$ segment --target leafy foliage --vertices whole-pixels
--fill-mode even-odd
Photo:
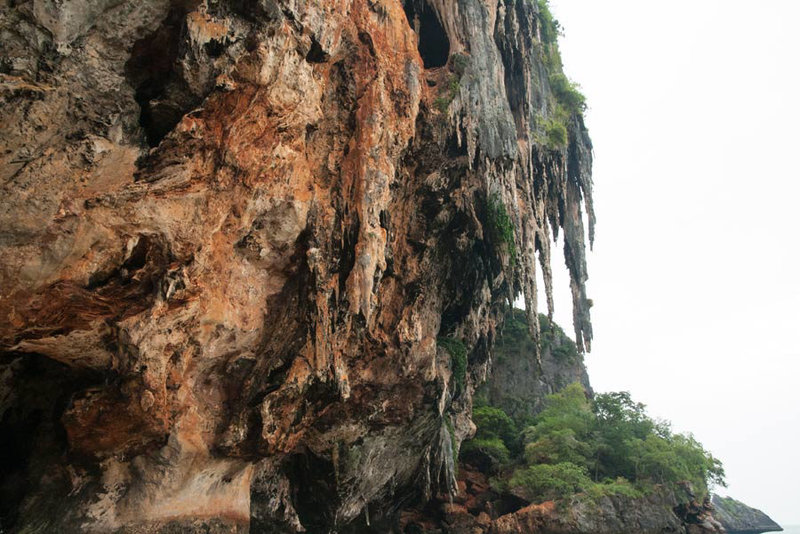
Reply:
[[[460,80],[458,76],[453,75],[448,79],[446,91],[438,96],[434,101],[434,105],[440,112],[444,113],[455,98],[460,88]]]
[[[484,406],[474,410],[473,415],[473,421],[478,428],[475,438],[492,439],[496,438],[501,440],[508,449],[513,450],[519,450],[519,433],[513,420],[501,409],[489,406]]]
[[[523,358],[536,353],[536,346],[530,335],[528,320],[525,310],[510,308],[505,317],[500,334],[497,340],[497,349],[494,357],[502,361],[506,354],[510,354],[514,357]],[[540,321],[544,316],[540,314]]]
[[[570,339],[559,325],[550,321],[546,315],[539,314],[541,349],[544,351],[549,349],[556,360],[561,363],[575,363],[582,360],[582,355],[578,350],[575,342]]]
[[[464,75],[469,65],[469,60],[468,56],[461,54],[453,54],[450,59],[450,66],[453,73],[447,80],[446,86],[434,100],[434,105],[439,112],[445,113],[450,105],[458,94],[461,84],[461,79]]]
[[[560,23],[556,20],[551,11],[547,0],[538,0],[538,4],[540,21],[540,34],[542,42],[546,44],[556,44],[558,37],[561,33],[561,28]]]
[[[530,464],[538,464],[542,463],[553,464],[567,462],[578,465],[586,464],[585,459],[592,453],[588,444],[578,439],[571,428],[552,431],[543,437],[525,446],[525,461]]]
[[[546,121],[544,126],[546,134],[546,143],[549,148],[553,149],[566,146],[568,141],[568,134],[567,129],[563,122],[556,119],[551,119]]]
[[[701,498],[707,494],[709,484],[724,484],[724,472],[720,462],[709,453],[690,435],[674,434],[667,423],[655,421],[647,415],[644,405],[633,401],[627,392],[599,394],[593,399],[588,398],[581,385],[575,383],[548,397],[545,408],[527,428],[518,430],[513,420],[500,409],[485,405],[475,409],[474,420],[478,428],[476,439],[465,443],[461,451],[477,451],[489,458],[495,471],[503,467],[508,474],[501,484],[508,490],[533,502],[563,498],[580,492],[594,499],[607,495],[642,496],[657,485],[675,486],[688,481]]]
[[[568,462],[553,464],[536,464],[515,470],[509,482],[509,486],[516,489],[530,501],[558,499],[588,490],[593,484],[585,468]]]
[[[591,431],[594,419],[590,403],[582,386],[577,383],[573,383],[560,392],[547,397],[546,407],[537,417],[535,425],[526,430],[528,441],[534,441],[544,437],[551,433],[566,430],[571,430],[578,439],[585,439]]]
[[[539,15],[539,33],[540,41],[536,46],[540,59],[548,71],[547,80],[552,96],[545,108],[540,110],[540,114],[537,120],[537,129],[536,138],[538,142],[551,150],[560,150],[568,144],[568,125],[573,115],[580,115],[586,110],[586,100],[578,85],[570,80],[563,72],[563,66],[558,45],[558,38],[562,33],[561,25],[554,17],[551,11],[547,0],[537,0]]]
[[[597,499],[605,496],[618,495],[634,498],[640,498],[646,493],[623,477],[619,477],[614,480],[607,479],[601,483],[595,483],[588,488],[587,492],[590,497]]]
[[[452,101],[453,100],[445,96],[438,96],[434,101],[434,105],[438,111],[442,113],[446,112],[449,106]]]
[[[510,463],[511,457],[521,451],[521,443],[518,429],[512,419],[499,408],[488,406],[482,406],[474,409],[473,414],[473,420],[477,427],[477,432],[475,438],[464,443],[461,450],[461,456],[474,464],[489,466],[488,471],[496,471]]]
[[[585,96],[581,93],[578,85],[567,78],[567,76],[561,72],[556,72],[549,75],[550,87],[559,105],[569,114],[576,113],[582,113],[586,107],[586,101]]]
[[[516,249],[514,235],[514,226],[512,221],[506,210],[505,206],[498,195],[494,194],[488,198],[487,206],[490,238],[494,243],[500,245],[505,244],[508,248],[512,265],[516,265]]]
[[[546,484],[537,479],[517,477],[517,482],[528,485],[521,490],[538,499],[551,499],[555,488],[578,487],[575,471],[566,470],[565,466],[570,465],[587,474],[592,484],[581,483],[581,491],[586,491],[592,496],[612,494],[637,495],[656,484],[673,485],[687,481],[702,495],[706,494],[709,483],[724,484],[724,472],[719,461],[711,455],[690,435],[673,434],[668,425],[654,421],[646,413],[644,405],[633,401],[627,392],[598,394],[593,401],[587,398],[581,386],[576,383],[555,394],[548,397],[546,407],[537,418],[534,425],[524,430],[526,467],[518,469],[528,470],[533,466],[549,465],[561,467],[541,472],[550,477],[566,476],[561,487],[551,481]],[[513,475],[510,484],[513,488],[515,479]]]
[[[498,438],[492,438],[488,439],[480,438],[477,438],[464,442],[461,447],[460,456],[467,459],[472,463],[479,465],[489,465],[484,470],[491,472],[497,471],[503,466],[509,463],[511,456],[510,452],[503,442]]]

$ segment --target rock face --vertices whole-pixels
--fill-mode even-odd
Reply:
[[[708,511],[700,507],[696,510],[686,504],[694,498],[690,495],[677,495],[669,491],[661,491],[642,498],[634,498],[619,496],[606,496],[597,501],[585,500],[575,501],[560,509],[552,501],[541,505],[531,505],[516,512],[505,515],[493,522],[490,532],[494,534],[512,534],[524,532],[543,532],[555,534],[612,534],[625,533],[648,534],[674,533],[695,534],[711,534],[725,532]]]
[[[715,494],[712,499],[712,503],[714,507],[714,515],[729,534],[757,534],[765,532],[769,532],[784,531],[781,527],[762,511],[752,508],[736,500],[729,497],[723,497]]]
[[[546,396],[559,391],[571,383],[578,382],[591,394],[591,388],[588,374],[583,362],[583,356],[577,349],[574,342],[566,335],[560,327],[545,316],[540,317],[540,351],[529,334],[525,324],[523,311],[514,309],[506,319],[498,335],[490,377],[484,386],[489,404],[500,408],[515,420],[521,421],[534,416],[542,410]]]
[[[460,454],[457,481],[459,492],[455,497],[439,496],[437,506],[429,504],[425,508],[407,511],[404,517],[406,530],[428,534],[443,532],[451,534],[507,534],[530,533],[567,534],[653,534],[670,533],[693,534],[719,534],[725,531],[713,515],[713,508],[707,499],[699,499],[686,483],[674,490],[662,485],[642,497],[611,495],[595,497],[580,494],[558,502],[550,501],[535,505],[512,492],[501,490],[502,484],[490,483],[490,477],[504,477],[472,454]],[[543,409],[546,396],[561,390],[571,383],[578,382],[591,394],[589,378],[580,353],[558,325],[544,317],[540,317],[541,331],[540,357],[537,363],[537,346],[521,321],[524,317],[522,310],[510,310],[499,330],[491,371],[486,382],[477,392],[492,407],[501,409],[522,426]]]
[[[0,530],[15,532],[305,532],[375,530],[404,503],[454,491],[453,444],[470,435],[471,393],[487,372],[501,307],[518,292],[525,294],[530,332],[538,333],[536,269],[541,268],[549,303],[551,237],[561,229],[571,278],[578,349],[591,343],[582,216],[586,209],[592,236],[591,144],[579,113],[569,114],[563,145],[542,141],[554,109],[537,3],[526,0],[327,0],[187,0],[21,0],[0,5],[0,188]],[[452,358],[436,344],[439,337],[458,338],[467,348],[467,372],[458,388]]]
[[[597,501],[576,499],[568,503],[558,503],[550,501],[540,504],[532,504],[493,519],[486,512],[472,513],[479,500],[468,495],[452,504],[442,503],[441,519],[436,522],[427,522],[415,517],[414,528],[408,532],[463,534],[508,534],[531,533],[564,534],[662,534],[666,533],[685,534],[715,534],[725,532],[708,517],[698,523],[690,523],[675,514],[674,507],[678,505],[679,497],[668,491],[651,495],[646,498],[632,498],[619,496],[605,497]],[[478,488],[481,484],[474,473],[469,473],[468,485]]]

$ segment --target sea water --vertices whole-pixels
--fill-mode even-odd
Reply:
[[[800,525],[781,525],[783,528],[783,534],[800,534]]]

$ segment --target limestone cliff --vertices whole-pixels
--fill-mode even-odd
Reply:
[[[714,514],[729,534],[755,534],[784,531],[779,525],[763,512],[748,506],[741,502],[729,497],[723,497],[719,495],[714,495],[712,501],[714,508]]]
[[[682,482],[674,486],[658,485],[639,495],[576,493],[560,500],[532,501],[508,486],[522,454],[522,443],[517,443],[516,458],[507,459],[504,466],[491,459],[496,452],[472,446],[476,442],[464,442],[460,453],[457,480],[459,491],[454,497],[442,496],[423,507],[412,507],[404,513],[406,531],[423,533],[475,534],[557,533],[570,534],[656,534],[668,532],[687,534],[717,534],[725,531],[714,516],[712,504],[694,494],[690,484]],[[588,395],[593,395],[582,356],[560,327],[545,317],[541,317],[540,351],[522,324],[523,310],[511,309],[499,331],[490,372],[486,382],[476,392],[475,400],[486,408],[503,410],[523,434],[534,429],[523,427],[536,423],[535,417],[545,408],[548,395],[564,390],[570,384],[579,383]],[[476,423],[481,424],[480,407],[475,410]]]
[[[0,4],[0,188],[0,529],[12,532],[307,532],[363,530],[395,516],[401,505],[455,490],[452,448],[471,433],[471,392],[487,373],[501,308],[519,292],[526,296],[529,329],[538,335],[536,270],[540,269],[550,305],[551,238],[561,230],[571,280],[577,344],[581,350],[591,342],[584,247],[584,211],[592,234],[591,144],[577,106],[557,103],[567,93],[547,19],[530,0],[253,0],[7,0]],[[463,366],[436,342],[440,338],[458,339],[465,347]]]
[[[491,376],[482,388],[490,404],[500,408],[515,420],[525,420],[535,415],[542,409],[546,396],[559,391],[571,383],[578,382],[591,394],[591,387],[588,374],[583,362],[583,355],[577,349],[574,343],[559,326],[542,314],[540,318],[540,342],[538,347],[525,328],[523,311],[515,309],[509,313],[500,330],[495,348]]]

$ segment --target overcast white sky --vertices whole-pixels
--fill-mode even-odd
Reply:
[[[783,524],[800,524],[800,307],[800,228],[797,203],[800,196],[799,144],[800,52],[800,1],[683,0],[667,2],[632,0],[550,0],[554,13],[566,30],[561,45],[567,74],[582,86],[590,107],[586,118],[595,147],[595,187],[598,222],[596,247],[589,256],[590,296],[594,301],[595,342],[587,361],[595,390],[629,390],[653,415],[671,420],[676,430],[690,431],[725,464],[730,488],[721,491],[761,509]],[[570,295],[563,278],[556,296],[556,320],[571,329]]]

